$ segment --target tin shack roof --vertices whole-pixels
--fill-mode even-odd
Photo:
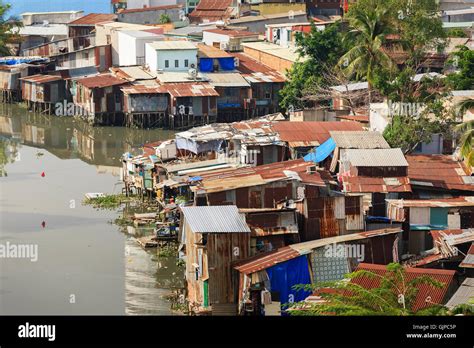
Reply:
[[[320,239],[302,243],[293,244],[268,253],[261,254],[248,259],[240,263],[234,268],[240,272],[248,275],[300,256],[309,254],[314,250],[328,245],[366,239],[391,234],[399,233],[403,231],[398,228],[393,228],[391,229],[386,229],[370,231],[339,236]]]
[[[354,149],[344,149],[341,153],[341,159],[344,161],[348,161],[353,167],[407,167],[408,163],[403,153],[400,148],[385,148],[381,149],[377,148],[373,149],[360,148]]]
[[[216,97],[220,94],[215,90],[213,86],[208,83],[190,82],[188,83],[172,83],[161,85],[160,89],[162,93],[167,93],[174,97]]]
[[[251,233],[250,229],[246,224],[245,219],[236,206],[197,206],[193,207],[182,207],[181,210],[193,233]]]
[[[114,14],[95,13],[91,13],[72,21],[67,24],[70,26],[93,26],[98,23],[104,22],[115,21],[118,17]]]
[[[472,243],[464,259],[459,266],[465,268],[474,268],[474,243]]]
[[[402,192],[411,192],[410,181],[408,177],[376,177],[358,176],[340,175],[339,177],[343,184],[343,188],[344,192],[353,193],[379,193]]]
[[[242,87],[240,88],[250,87],[250,85],[244,77],[239,73],[209,73],[204,75],[209,79],[210,84],[215,87]]]
[[[307,168],[315,165],[311,162],[307,162],[301,159],[296,160],[280,162],[252,167],[244,167],[231,170],[224,170],[220,172],[201,173],[201,184],[197,186],[197,189],[201,189],[209,193],[226,191],[238,188],[255,186],[277,181],[288,180],[297,180],[307,184],[318,186],[326,186],[325,182],[319,172],[307,173]]]
[[[345,131],[362,131],[363,129],[360,123],[356,122],[320,122],[306,121],[304,122],[279,122],[274,124],[273,128],[280,136],[281,140],[287,142],[292,147],[301,147],[318,146],[330,138],[330,131],[334,131],[338,130]]]
[[[330,131],[331,138],[335,141],[337,147],[345,149],[388,149],[391,147],[384,138],[380,132],[366,131]]]
[[[409,164],[408,171],[408,175],[412,185],[427,188],[435,188],[449,190],[474,191],[474,182],[469,174],[467,169],[463,162],[454,160],[451,155],[407,155],[406,158]]]
[[[111,74],[101,74],[96,76],[83,78],[76,80],[76,82],[88,88],[103,88],[108,87],[125,84],[127,83],[127,81],[114,76]]]
[[[25,77],[18,79],[27,82],[36,84],[40,84],[52,82],[62,80],[62,77],[58,76],[50,75],[46,75],[36,74],[38,75],[34,75]]]
[[[198,55],[199,57],[208,58],[227,58],[232,57],[229,53],[225,51],[218,48],[201,43],[197,45],[198,49]]]
[[[466,278],[459,288],[451,298],[446,304],[447,307],[451,308],[461,304],[468,304],[474,302],[474,278]]]
[[[122,14],[135,13],[153,11],[161,11],[166,10],[179,9],[183,7],[183,5],[181,4],[177,4],[175,5],[170,5],[154,6],[142,8],[138,8],[126,9],[119,10],[119,13]]]
[[[242,53],[232,53],[233,57],[238,59],[239,62],[236,68],[248,82],[253,83],[267,83],[271,82],[278,83],[282,83],[286,81],[285,77],[277,71],[257,61]]]
[[[230,7],[232,6],[233,0],[201,0],[193,11],[188,15],[191,19],[195,18],[201,21],[207,20],[210,21],[215,21],[224,19],[230,17],[232,10]]]
[[[440,304],[444,304],[448,290],[453,281],[456,272],[452,270],[446,270],[422,268],[415,268],[407,267],[405,275],[407,282],[423,276],[428,276],[444,284],[442,288],[437,288],[424,283],[417,284],[418,291],[411,310],[417,311],[429,306],[433,303]],[[351,281],[367,289],[372,289],[380,286],[380,279],[377,277],[359,276]],[[387,273],[387,266],[374,264],[362,263],[357,268],[357,270],[363,270],[372,272],[380,276],[382,276]]]
[[[474,207],[474,197],[456,197],[452,198],[446,198],[423,200],[407,200],[403,199],[393,200],[390,199],[386,200],[388,205],[400,208],[409,207],[438,207],[442,208],[463,207]]]
[[[248,31],[231,29],[217,28],[213,29],[207,29],[203,31],[216,34],[228,36],[232,38],[253,37],[257,37],[258,39],[259,34],[257,33]]]

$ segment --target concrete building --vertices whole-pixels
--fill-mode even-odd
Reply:
[[[187,71],[190,69],[197,69],[197,61],[198,49],[196,45],[188,41],[164,41],[160,42],[147,43],[145,50],[145,60],[151,71]]]
[[[172,5],[157,6],[153,7],[137,8],[128,8],[119,12],[118,15],[118,21],[122,22],[138,24],[159,24],[161,16],[165,15],[169,17],[171,22],[175,22],[180,21],[185,14],[184,12],[183,5],[172,4]]]
[[[84,11],[62,11],[58,12],[27,12],[21,14],[22,20],[24,26],[31,26],[37,24],[46,24],[44,23],[53,24],[66,24],[79,18],[84,15]]]
[[[163,40],[164,36],[150,32],[144,31],[118,31],[118,66],[122,66],[145,65],[145,44]]]
[[[246,31],[216,28],[217,29],[210,29],[203,31],[203,42],[207,45],[212,46],[228,51],[243,51],[242,43],[247,42],[257,41],[260,36],[256,33]]]

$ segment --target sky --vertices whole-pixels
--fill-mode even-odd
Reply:
[[[55,11],[78,10],[84,10],[85,13],[97,12],[102,13],[110,13],[111,9],[110,0],[0,0],[0,2],[12,4],[12,8],[8,15],[18,16],[22,13],[27,12],[44,12]]]

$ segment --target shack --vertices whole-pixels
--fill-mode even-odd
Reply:
[[[22,99],[26,102],[28,109],[37,112],[46,113],[50,114],[54,112],[56,103],[63,103],[66,97],[65,82],[61,77],[50,75],[34,75],[19,79],[22,81]]]
[[[122,88],[124,106],[123,110],[126,118],[125,122],[128,127],[132,127],[137,126],[143,128],[161,127],[162,129],[165,126],[169,100],[168,95],[162,92],[162,90],[157,83],[149,83],[147,84],[136,84]]]
[[[127,81],[116,77],[110,74],[101,74],[96,76],[77,79],[73,80],[73,102],[82,110],[80,115],[95,125],[124,125],[122,92],[120,88],[127,84]]]
[[[190,308],[196,314],[212,313],[214,315],[235,315],[237,311],[237,296],[238,276],[232,268],[232,263],[248,258],[250,251],[250,230],[236,206],[204,206],[200,207],[181,207],[182,217],[179,230],[181,244],[184,249],[186,265],[187,296]]]
[[[238,263],[233,267],[240,273],[239,290],[239,314],[244,315],[279,315],[284,313],[286,304],[302,301],[312,292],[294,289],[294,285],[340,280],[347,274],[355,270],[361,262],[387,264],[393,261],[398,261],[398,236],[401,230],[396,228],[356,233],[289,245],[267,253],[260,254]]]

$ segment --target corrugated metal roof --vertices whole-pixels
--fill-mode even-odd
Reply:
[[[227,58],[232,57],[229,53],[225,51],[215,47],[204,44],[198,44],[198,53],[199,57],[212,58]]]
[[[183,5],[181,4],[178,4],[174,5],[168,5],[156,6],[141,8],[136,8],[119,10],[119,14],[124,14],[142,12],[155,11],[159,11],[175,9],[179,9],[183,7]]]
[[[115,21],[118,17],[114,14],[92,13],[91,13],[87,15],[79,18],[73,21],[68,23],[69,26],[75,26],[80,25],[93,26],[98,23],[111,21]]]
[[[436,188],[440,188],[448,190],[455,190],[474,191],[474,184],[468,184],[464,182],[463,177],[469,176],[468,171],[463,162],[454,160],[452,156],[448,155],[407,155],[406,158],[409,164],[408,171],[408,175],[413,186],[414,185],[427,186]]]
[[[401,192],[411,192],[411,187],[409,177],[391,177],[389,178],[377,177],[357,176],[341,175],[338,178],[342,181],[344,192],[353,193],[378,193]]]
[[[400,208],[409,207],[441,207],[445,208],[456,207],[470,207],[474,206],[474,197],[456,197],[454,198],[439,199],[419,200],[406,200],[402,199],[398,200],[387,200],[388,205],[395,206]]]
[[[290,143],[292,147],[305,146],[316,146],[322,144],[331,137],[329,132],[338,130],[343,131],[362,131],[363,129],[362,125],[357,122],[314,122],[278,122],[273,124],[273,128],[280,136],[281,140]]]
[[[161,86],[160,89],[162,93],[168,93],[174,97],[206,97],[219,96],[219,93],[215,90],[213,86],[207,83],[199,83],[182,83],[166,84]]]
[[[216,87],[250,87],[250,85],[243,76],[239,73],[209,73],[204,75],[209,79],[210,84]]]
[[[359,167],[407,167],[408,163],[400,148],[388,148],[386,149],[345,149],[341,151],[341,159],[344,161],[349,161],[352,166]]]
[[[464,259],[459,266],[459,267],[468,268],[474,268],[474,243],[472,243]]]
[[[356,83],[352,83],[345,85],[334,86],[330,88],[340,93],[345,93],[358,90],[363,90],[368,89],[368,83],[366,82],[360,82]]]
[[[246,223],[242,213],[241,214],[236,206],[198,206],[194,207],[182,207],[181,210],[183,212],[185,220],[189,225],[191,229],[194,233],[251,233],[250,229]]]
[[[142,67],[138,66],[131,66],[129,67],[123,67],[111,68],[111,70],[117,77],[126,79],[130,81],[143,80],[151,80],[156,78],[156,74],[148,71],[145,71]]]
[[[340,116],[336,116],[336,118],[344,120],[352,121],[356,121],[362,123],[369,123],[369,116],[367,115],[344,115]]]
[[[359,131],[330,131],[329,133],[335,142],[337,147],[345,149],[387,149],[391,147],[384,138],[381,133],[377,132]]]
[[[295,62],[302,62],[307,60],[307,57],[301,57],[299,53],[293,48],[282,47],[282,46],[267,42],[260,41],[256,42],[246,42],[242,43],[245,53],[245,48],[251,49],[263,52],[267,54],[275,56],[281,59],[284,59],[294,63]]]
[[[27,82],[40,84],[45,83],[61,80],[62,80],[62,77],[58,76],[50,75],[45,75],[37,74],[39,75],[35,75],[24,77],[25,78],[20,78],[20,80]]]
[[[110,74],[101,74],[96,76],[83,78],[76,80],[77,82],[78,83],[88,88],[100,88],[109,87],[117,85],[125,84],[128,82],[127,81],[116,77]]]
[[[233,57],[238,58],[239,63],[236,68],[242,75],[248,81],[252,83],[257,83],[278,82],[282,83],[286,81],[285,77],[277,71],[261,63],[242,53],[231,53]]]
[[[237,30],[227,29],[218,28],[214,29],[210,29],[204,30],[204,32],[208,32],[216,34],[225,35],[226,35],[232,38],[241,37],[257,37],[258,39],[259,34],[254,32],[247,31],[241,30]]]
[[[197,50],[197,45],[189,41],[183,40],[175,40],[173,41],[158,41],[150,43],[147,43],[148,46],[156,50]]]
[[[474,278],[466,278],[459,288],[456,292],[447,303],[446,306],[450,308],[454,307],[461,304],[465,304],[472,303],[474,299]]]
[[[440,288],[421,283],[417,285],[418,292],[412,306],[412,310],[417,311],[433,304],[444,304],[445,297],[456,273],[455,271],[423,268],[412,268],[411,267],[404,269],[406,270],[405,277],[406,281],[411,281],[422,276],[428,276],[442,283],[444,287]],[[367,289],[372,289],[380,286],[380,278],[361,276],[353,279],[351,281]],[[387,266],[374,264],[360,263],[356,270],[362,270],[369,271],[381,276],[387,273]]]
[[[370,231],[339,236],[320,239],[302,243],[294,244],[276,250],[271,252],[255,256],[239,264],[234,268],[240,272],[246,274],[254,273],[297,257],[311,253],[314,249],[319,248],[336,243],[341,243],[364,239],[402,232],[402,230],[398,228],[393,228],[391,229],[387,229]]]

